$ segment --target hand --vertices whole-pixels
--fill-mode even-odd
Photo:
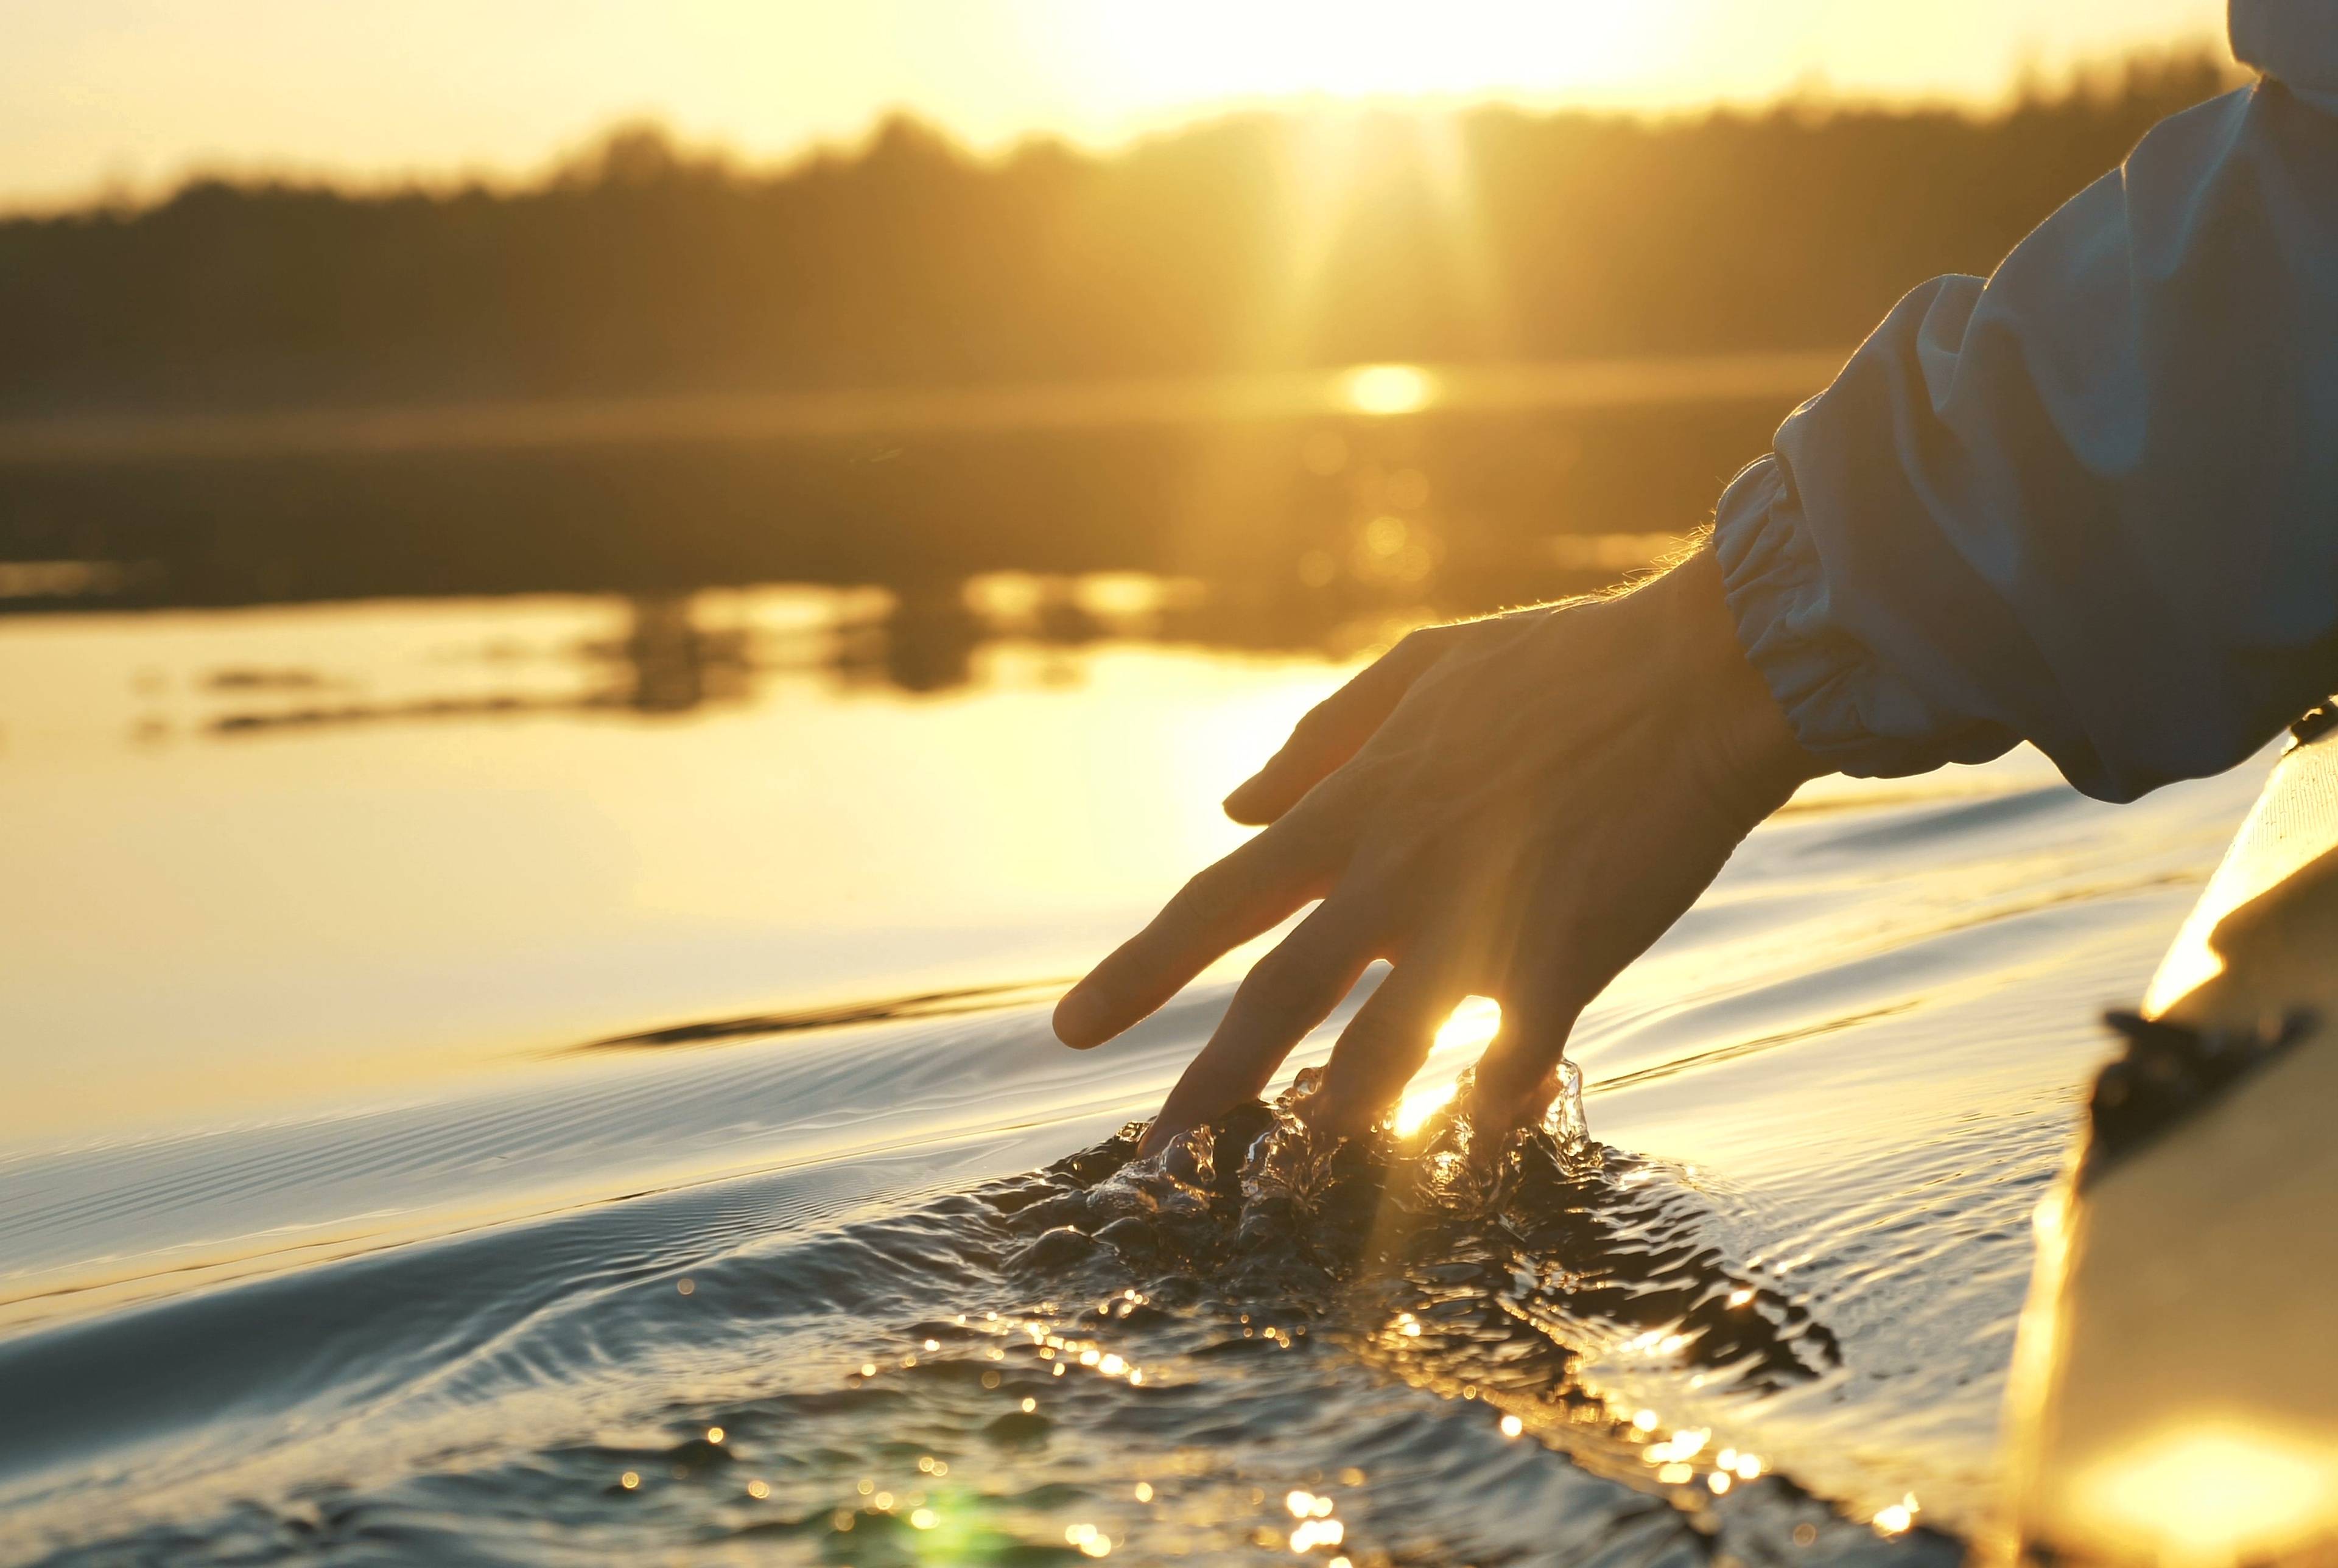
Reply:
[[[1545,606],[1414,632],[1302,719],[1282,750],[1224,801],[1235,821],[1272,826],[1190,882],[1148,926],[1063,997],[1053,1022],[1066,1045],[1093,1048],[1155,1010],[1211,962],[1318,898],[1321,903],[1250,971],[1212,1038],[1177,1083],[1146,1139],[1144,1152],[1260,1093],[1292,1048],[1334,1009],[1376,957],[1394,966],[1343,1030],[1310,1114],[1320,1127],[1361,1132],[1395,1099],[1427,1056],[1436,1029],[1462,996],[1488,994],[1503,1005],[1503,1026],[1478,1066],[1477,1113],[1509,1126],[1539,1115],[1577,1014],[1694,902],[1745,834],[1822,768],[1801,747],[1736,642],[1709,547],[1668,573],[1616,597]]]

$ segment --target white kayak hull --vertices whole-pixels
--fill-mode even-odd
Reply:
[[[2338,1563],[2338,725],[2289,750],[2152,983],[2139,1017],[2125,1021],[2129,1052],[2097,1085],[2079,1157],[2038,1215],[2039,1255],[2014,1367],[2009,1406],[2013,1547],[2028,1562],[2121,1564]]]

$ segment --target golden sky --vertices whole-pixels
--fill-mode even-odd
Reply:
[[[1505,98],[1531,104],[1658,108],[1763,99],[1812,84],[1862,95],[1993,98],[2026,66],[2055,73],[2076,62],[2180,39],[2221,40],[2221,0],[0,0],[0,206],[54,205],[112,185],[149,191],[198,168],[381,178],[527,173],[620,116],[657,116],[690,140],[723,142],[754,158],[781,158],[814,142],[850,141],[889,110],[904,107],[987,149],[1044,132],[1100,145],[1225,107],[1309,98]]]

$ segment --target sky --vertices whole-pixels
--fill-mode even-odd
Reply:
[[[655,117],[690,142],[722,144],[758,162],[855,140],[888,113],[905,108],[986,152],[1041,133],[1102,147],[1226,109],[1298,101],[1416,99],[1662,111],[1766,99],[1816,86],[1862,97],[1992,100],[2027,70],[2056,75],[2072,64],[2179,40],[2222,41],[2223,0],[0,0],[0,208],[54,208],[100,193],[152,195],[194,171],[285,173],[363,181],[526,177],[622,118]]]

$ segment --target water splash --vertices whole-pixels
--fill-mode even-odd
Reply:
[[[1836,1338],[1789,1296],[1734,1264],[1701,1235],[1698,1200],[1655,1166],[1592,1141],[1583,1109],[1579,1070],[1566,1063],[1549,1082],[1550,1108],[1539,1124],[1499,1132],[1477,1116],[1473,1083],[1465,1073],[1451,1101],[1409,1140],[1386,1122],[1356,1138],[1328,1135],[1307,1116],[1322,1075],[1311,1067],[1272,1103],[1255,1103],[1180,1136],[1156,1156],[1135,1159],[1144,1123],[989,1199],[1028,1240],[1012,1264],[1027,1274],[1075,1269],[1084,1284],[1138,1283],[1151,1298],[1226,1305],[1280,1320],[1331,1326],[1366,1344],[1386,1341],[1390,1325],[1416,1326],[1393,1337],[1429,1382],[1419,1305],[1429,1302],[1437,1318],[1470,1318],[1469,1358],[1541,1367],[1540,1398],[1577,1397],[1567,1371],[1583,1348],[1628,1342],[1703,1373],[1707,1382],[1764,1389],[1821,1375],[1841,1363]],[[1453,1380],[1477,1383],[1465,1367]]]

